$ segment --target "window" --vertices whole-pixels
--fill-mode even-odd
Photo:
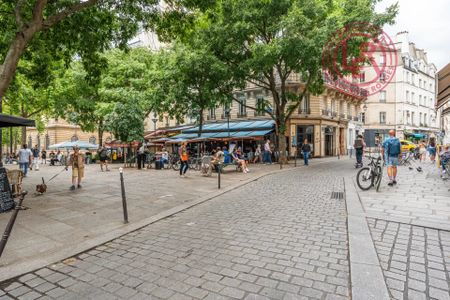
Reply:
[[[239,100],[240,101],[239,104],[239,115],[237,115],[241,117],[246,116],[246,100],[245,96],[241,96]]]
[[[386,124],[386,112],[380,112],[379,117],[380,124]]]
[[[79,141],[78,140],[78,139],[77,135],[73,135],[71,138],[71,142]]]
[[[379,101],[382,102],[386,102],[386,91],[380,91],[380,96]]]
[[[415,93],[413,92],[411,92],[411,103],[415,104]]]
[[[168,127],[169,125],[169,117],[165,117],[165,126]]]
[[[209,119],[212,120],[216,119],[216,117],[215,108],[213,107],[211,108],[209,108]]]
[[[406,91],[406,102],[410,102],[409,91]]]
[[[264,116],[265,114],[265,101],[263,96],[258,96],[256,106],[257,109],[256,114],[259,116]]]
[[[433,91],[432,87],[432,83],[430,83],[429,86],[429,90],[432,91]]]
[[[422,79],[419,79],[419,87],[422,88]]]
[[[411,112],[411,124],[416,125],[415,114],[414,112]]]
[[[411,73],[407,72],[407,82],[410,82],[410,74]]]
[[[420,105],[424,104],[422,102],[422,95],[419,95],[419,105]]]
[[[96,137],[95,136],[91,136],[89,139],[89,143],[94,144],[96,144]]]
[[[300,113],[307,114],[311,113],[310,112],[310,96],[307,92],[302,99],[301,101],[300,108]]]
[[[419,113],[419,123],[421,127],[423,125],[422,118],[422,113]]]
[[[361,122],[364,124],[365,124],[366,117],[365,116],[365,112],[361,112],[360,117]]]
[[[415,75],[413,74],[411,74],[411,84],[414,85],[415,85]]]
[[[363,72],[359,74],[359,81],[361,82],[365,82],[365,72]]]
[[[385,65],[386,57],[385,55],[381,55],[379,58],[379,64],[380,66],[384,66]]]

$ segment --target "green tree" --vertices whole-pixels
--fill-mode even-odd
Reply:
[[[193,30],[183,32],[182,40],[186,43],[200,39],[205,47],[233,71],[234,83],[248,82],[262,89],[269,90],[273,100],[273,107],[266,107],[267,112],[274,119],[279,149],[286,150],[286,122],[298,107],[306,93],[319,94],[324,90],[322,71],[322,53],[328,39],[336,29],[352,22],[368,22],[382,27],[385,23],[392,22],[397,10],[397,5],[390,7],[383,13],[376,13],[374,7],[378,0],[220,0],[197,16]],[[288,85],[289,76],[298,75],[303,85],[300,91],[293,92]],[[356,40],[348,50],[348,58],[359,57],[359,47],[365,40]],[[281,150],[281,161],[286,162],[285,152]],[[238,97],[234,96],[234,101],[244,104]],[[202,6],[205,1],[198,1]],[[257,108],[248,106],[251,110]]]
[[[74,55],[79,55],[83,60],[85,66],[94,80],[96,73],[96,62],[98,58],[98,52],[107,49],[112,46],[125,47],[128,40],[135,35],[141,22],[149,21],[158,11],[158,0],[69,0],[59,1],[37,0],[30,1],[18,0],[5,0],[0,3],[0,37],[0,99],[2,99],[14,76],[20,59],[26,52],[38,49],[64,57],[69,62]]]
[[[149,82],[152,87],[151,94],[151,98],[154,104],[152,106],[157,112],[162,113],[167,112],[171,116],[181,120],[187,115],[196,117],[199,125],[199,137],[201,134],[202,128],[204,121],[203,117],[205,112],[210,108],[214,108],[220,104],[226,103],[232,101],[230,96],[234,85],[232,81],[231,73],[227,66],[209,51],[206,49],[198,47],[195,48],[184,45],[178,44],[173,48],[160,54],[158,59],[158,63],[154,63],[154,68]]]
[[[142,140],[144,132],[144,113],[141,106],[137,103],[132,101],[124,102],[119,102],[115,103],[112,112],[106,115],[105,120],[105,128],[114,134],[114,136],[124,142],[131,142],[137,140]]]
[[[102,57],[102,66],[99,68],[100,72],[96,81],[89,80],[89,75],[84,69],[81,63],[74,62],[63,77],[57,80],[54,86],[54,92],[52,96],[54,104],[54,116],[64,118],[73,123],[79,125],[83,131],[98,131],[99,144],[103,144],[102,137],[106,127],[116,128],[106,122],[106,116],[111,120],[111,115],[121,117],[120,104],[125,104],[124,119],[128,118],[127,113],[137,108],[127,105],[131,103],[138,105],[144,116],[139,115],[142,125],[145,117],[151,110],[149,76],[153,61],[153,54],[147,48],[136,48],[125,52],[118,49],[106,52]]]

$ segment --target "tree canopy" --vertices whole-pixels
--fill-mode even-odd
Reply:
[[[201,13],[197,14],[192,30],[183,32],[181,36],[173,35],[189,44],[193,41],[199,43],[232,71],[233,82],[238,83],[246,82],[270,91],[273,99],[273,108],[267,111],[275,121],[279,147],[282,150],[286,149],[285,133],[287,120],[298,107],[306,93],[318,94],[323,92],[322,53],[328,39],[336,29],[352,22],[367,22],[381,26],[393,20],[397,10],[395,5],[380,13],[375,12],[376,0],[219,0],[205,7],[199,6]],[[359,57],[360,46],[365,40],[358,40],[348,50],[348,58]],[[298,76],[302,84],[302,89],[294,91],[289,89],[288,81],[291,76]],[[243,103],[235,94],[234,100]],[[199,1],[203,6],[205,1]]]

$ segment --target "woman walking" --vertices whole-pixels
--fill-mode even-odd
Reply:
[[[187,148],[187,143],[185,142],[181,144],[181,146],[178,151],[179,152],[180,162],[181,163],[180,170],[180,177],[186,177],[186,171],[187,171],[189,167],[188,160],[189,158]]]
[[[431,162],[433,163],[435,162],[436,152],[436,144],[434,140],[432,140],[429,144],[428,148],[428,152],[430,157]]]
[[[426,146],[424,141],[420,141],[422,142],[419,145],[419,150],[420,160],[421,162],[425,161],[426,155]]]
[[[253,161],[253,163],[260,162],[261,162],[261,158],[262,154],[261,146],[262,145],[258,144],[256,149],[255,151],[255,155]]]

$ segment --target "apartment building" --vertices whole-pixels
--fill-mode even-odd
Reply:
[[[376,138],[384,139],[390,129],[396,129],[398,138],[405,139],[410,138],[425,139],[435,136],[439,130],[439,122],[436,110],[436,84],[436,68],[433,63],[429,62],[425,51],[417,47],[408,37],[408,31],[397,33],[394,39],[397,58],[396,71],[391,81],[382,89],[375,94],[369,96],[363,106],[361,118],[363,122],[365,140],[370,146],[374,146]],[[367,66],[361,71],[360,82],[375,77],[375,71],[373,67]],[[373,56],[379,67],[386,65],[386,52],[374,52]],[[385,78],[382,73],[378,79],[380,83],[384,83]]]
[[[441,132],[440,136],[442,144],[450,144],[450,63],[443,68],[438,72],[437,105],[438,112],[440,113],[440,124]]]

